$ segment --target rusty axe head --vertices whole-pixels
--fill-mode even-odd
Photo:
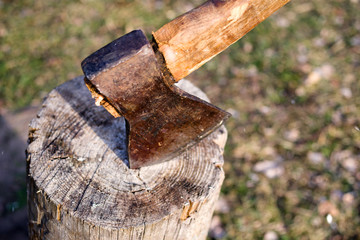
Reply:
[[[168,23],[154,33],[152,43],[149,42],[142,31],[138,30],[133,31],[108,44],[85,59],[82,64],[86,84],[97,99],[96,103],[103,105],[106,109],[116,117],[121,115],[125,117],[128,123],[128,151],[130,168],[136,168],[164,161],[173,157],[200,140],[222,124],[224,120],[228,118],[230,114],[181,90],[172,84],[186,76],[243,36],[255,26],[290,0],[231,0],[227,1],[219,0],[209,0],[209,1]]]
[[[123,36],[107,45],[86,58],[82,63],[82,67],[85,74],[87,84],[92,89],[96,88],[98,95],[103,97],[108,104],[128,121],[128,151],[130,168],[136,168],[164,161],[173,157],[200,140],[222,124],[229,114],[222,110],[204,101],[181,90],[175,86],[168,84],[171,80],[169,74],[164,74],[161,70],[161,64],[157,59],[151,45],[142,31],[136,30]]]

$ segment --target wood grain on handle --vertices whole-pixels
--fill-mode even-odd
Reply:
[[[163,55],[165,59],[167,67],[176,81],[180,80],[195,70],[242,37],[258,24],[284,5],[291,0],[211,0],[183,15],[182,15],[165,25],[154,33],[152,34],[158,45],[159,50]]]

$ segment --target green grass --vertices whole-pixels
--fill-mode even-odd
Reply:
[[[232,211],[214,213],[220,215],[226,234],[225,239],[262,239],[266,232],[275,231],[281,239],[329,239],[339,237],[346,239],[360,239],[360,173],[360,116],[360,42],[360,4],[356,1],[321,0],[315,1],[292,1],[269,19],[259,25],[242,39],[194,73],[187,77],[206,92],[214,104],[232,112],[234,116],[227,123],[229,137],[225,153],[225,166],[226,177],[222,190],[222,195]],[[95,1],[91,0],[77,1],[3,1],[0,10],[0,106],[15,109],[37,103],[54,87],[82,73],[80,66],[81,60],[105,44],[131,30],[141,28],[149,34],[167,21],[202,1]],[[275,179],[254,170],[254,166],[261,161],[282,159],[283,174]],[[321,163],[313,163],[308,157],[311,152],[322,154]],[[327,214],[332,214],[335,225],[330,225],[326,219]],[[355,170],[351,170],[351,164],[355,165]],[[328,202],[330,209],[324,208]]]

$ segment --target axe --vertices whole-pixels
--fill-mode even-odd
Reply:
[[[130,168],[138,168],[169,160],[196,143],[216,129],[231,115],[227,112],[213,105],[187,93],[178,88],[174,84],[195,70],[243,36],[257,25],[290,0],[211,0],[180,16],[168,23],[152,34],[153,38],[149,41],[141,30],[135,30],[117,39],[88,56],[81,64],[85,77],[85,83],[95,98],[95,104],[104,106],[114,117],[125,117],[127,124],[128,148],[128,157]]]

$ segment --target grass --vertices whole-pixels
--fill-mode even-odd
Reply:
[[[359,82],[360,74],[360,5],[358,0],[345,1],[331,0],[307,1],[301,0],[291,2],[269,19],[262,23],[237,43],[188,77],[208,94],[213,103],[231,112],[233,116],[227,123],[229,137],[225,153],[225,167],[226,176],[221,196],[232,211],[217,211],[226,234],[224,239],[262,239],[267,232],[274,231],[280,239],[360,239],[360,202],[359,198],[360,176],[360,96]],[[93,51],[129,31],[140,27],[149,34],[174,17],[201,3],[200,1],[95,1],[91,0],[73,1],[20,1],[0,1],[0,106],[15,109],[39,102],[49,90],[69,79],[81,74],[80,61]],[[256,166],[266,160],[280,163],[276,169],[283,169],[276,177],[269,177],[265,171],[256,171]]]

